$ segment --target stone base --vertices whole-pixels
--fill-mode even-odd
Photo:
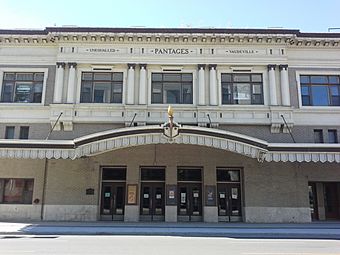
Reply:
[[[44,208],[44,220],[51,221],[96,221],[97,219],[98,207],[97,205],[45,205]]]
[[[310,208],[298,207],[299,208],[287,207],[244,207],[245,215],[245,222],[252,223],[302,223],[311,222]]]
[[[24,205],[4,204],[0,204],[0,220],[40,220],[41,218],[41,205]]]
[[[125,209],[124,220],[126,222],[138,222],[139,220],[139,206],[137,205],[125,205]]]
[[[165,222],[177,222],[177,206],[165,206]]]
[[[218,222],[218,208],[215,206],[204,206],[203,209],[203,218],[204,222],[208,222],[213,223]]]

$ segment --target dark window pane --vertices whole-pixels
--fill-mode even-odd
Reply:
[[[13,100],[13,96],[14,82],[5,82],[3,86],[3,89],[2,102],[12,102]]]
[[[28,139],[29,135],[29,127],[27,126],[21,126],[20,129],[19,139]]]
[[[252,104],[263,104],[262,99],[262,95],[260,94],[254,94],[252,97]]]
[[[323,131],[318,129],[316,130],[314,130],[314,142],[317,143],[323,143]]]
[[[163,81],[175,81],[180,82],[181,80],[181,74],[164,73],[163,76]]]
[[[307,76],[302,76],[304,75],[300,76],[300,83],[310,83],[310,79],[309,78],[311,77]]]
[[[222,82],[231,82],[232,80],[232,75],[230,74],[222,74],[221,78]]]
[[[159,103],[159,104],[163,103],[162,100],[162,95],[160,94],[152,94],[152,103],[156,103],[155,104]]]
[[[311,76],[311,83],[323,84],[327,84],[328,82],[328,77],[326,76]]]
[[[336,143],[338,142],[337,135],[337,130],[328,130],[328,142],[331,143]]]
[[[178,169],[178,173],[177,178],[178,176],[178,181],[201,181],[202,178],[201,173],[201,169]]]
[[[304,95],[309,95],[309,86],[301,86],[301,94]]]
[[[249,82],[250,80],[250,75],[244,74],[240,74],[236,75],[233,75],[233,81],[236,82]]]
[[[92,102],[92,83],[90,82],[83,82],[81,88],[81,93],[80,102],[83,103],[88,103]]]
[[[157,73],[153,73],[152,75],[152,79],[153,83],[155,81],[162,81],[162,74]]]
[[[36,83],[34,86],[33,93],[33,97],[32,102],[35,103],[41,103],[42,97],[43,84],[41,83]]]
[[[123,81],[123,73],[121,72],[115,72],[117,73],[113,73],[113,81]]]
[[[16,80],[19,81],[33,81],[33,73],[17,73],[16,76]]]
[[[110,103],[111,89],[111,83],[101,82],[97,82],[95,83],[94,84],[94,103]]]
[[[43,81],[44,77],[44,73],[35,73],[34,76],[34,81]]]
[[[313,105],[318,106],[325,106],[329,105],[328,90],[327,86],[312,86],[312,99]]]
[[[142,168],[141,171],[141,180],[144,181],[165,181],[165,169],[163,168]]]
[[[4,80],[6,81],[10,80],[9,81],[15,80],[15,73],[4,73]]]
[[[111,73],[94,73],[94,80],[99,80],[110,81],[112,77]]]
[[[7,126],[5,132],[5,139],[14,139],[14,135],[15,127],[13,126]]]
[[[262,82],[262,75],[258,74],[253,74],[252,77],[252,81],[255,82]]]
[[[91,73],[82,73],[82,80],[92,80],[93,74]]]
[[[165,102],[163,103],[177,104],[181,103],[180,100],[181,88],[179,83],[164,83],[163,86],[164,90],[164,94]]]
[[[331,97],[332,103],[332,105],[335,106],[340,106],[340,96],[333,96]]]
[[[120,93],[115,93],[113,94],[112,103],[122,103],[122,94]]]
[[[310,96],[302,96],[302,105],[305,106],[310,106],[311,104],[310,100]]]
[[[192,88],[191,84],[183,84],[183,103],[186,104],[191,104],[192,102]]]
[[[329,76],[329,83],[332,84],[339,84],[339,77],[337,76]]]
[[[217,169],[217,181],[222,182],[240,182],[240,171],[238,170],[233,170]]]
[[[15,97],[15,102],[21,102],[26,103],[31,102],[32,86],[32,84],[30,83],[18,83],[16,84]]]
[[[192,75],[193,74],[182,74],[182,81],[185,82],[191,82],[193,80]]]
[[[332,96],[339,96],[340,95],[339,90],[339,88],[340,86],[329,86],[330,92]]]
[[[103,168],[102,171],[102,180],[126,180],[126,169],[124,168]]]

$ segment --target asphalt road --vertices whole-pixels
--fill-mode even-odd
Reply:
[[[210,254],[214,255],[225,254],[260,255],[340,255],[340,240],[300,239],[249,239],[235,238],[189,237],[149,236],[15,236],[0,236],[0,255],[25,254],[43,255],[50,254],[89,254],[93,255],[102,254],[116,254],[177,255],[197,255]]]

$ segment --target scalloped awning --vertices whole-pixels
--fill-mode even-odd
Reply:
[[[185,144],[211,147],[236,153],[252,158],[256,159],[261,162],[265,161],[270,162],[333,162],[340,163],[340,144],[301,144],[279,143],[270,143],[253,137],[217,129],[198,127],[180,127],[178,136],[170,139],[164,135],[164,128],[161,126],[145,126],[143,127],[134,127],[111,130],[93,134],[72,140],[0,140],[0,158],[53,159],[75,159],[87,156],[92,156],[114,150],[142,145],[155,144]]]

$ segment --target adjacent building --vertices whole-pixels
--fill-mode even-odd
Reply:
[[[340,33],[304,33],[297,30],[276,29],[114,28],[52,27],[42,30],[0,30],[0,220],[128,221],[163,221],[168,222],[191,221],[216,222],[305,222],[340,219],[340,44]]]

